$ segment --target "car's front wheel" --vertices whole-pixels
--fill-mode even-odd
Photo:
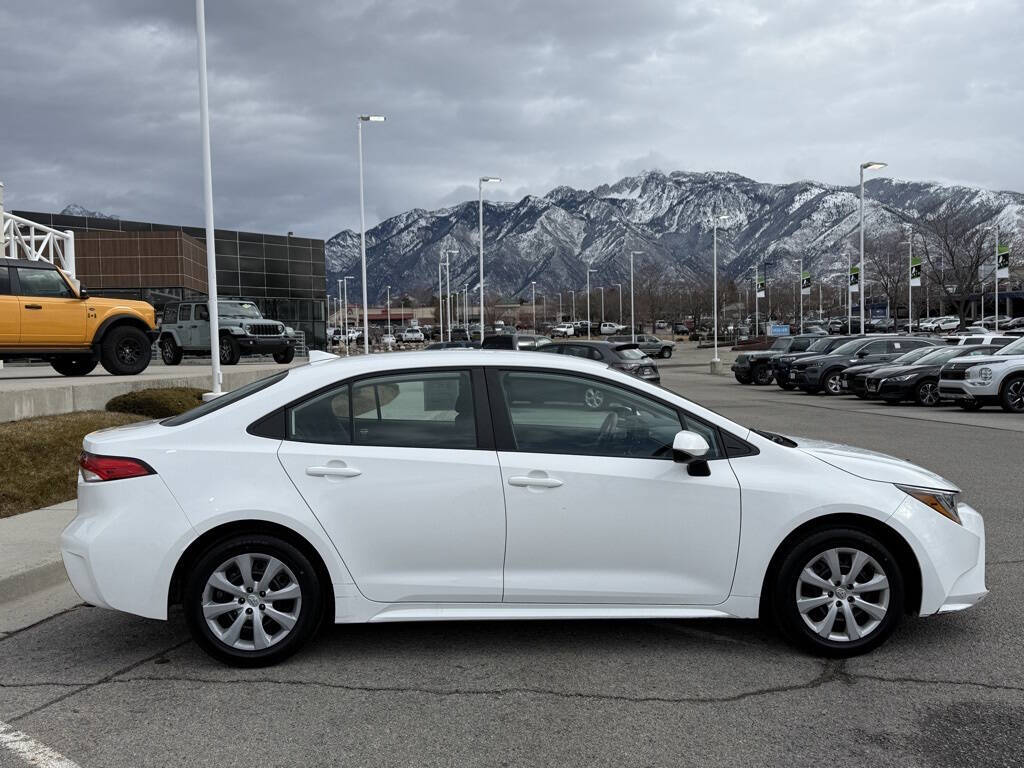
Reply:
[[[740,373],[735,373],[734,376],[737,382],[742,384],[747,385],[751,383],[751,379],[749,376],[738,374]]]
[[[822,378],[823,390],[826,395],[834,396],[842,393],[841,378],[841,370],[833,370],[826,373]]]
[[[851,656],[866,652],[880,645],[896,628],[904,612],[904,579],[899,563],[882,542],[867,532],[853,528],[833,528],[814,533],[797,541],[785,557],[779,569],[771,596],[773,617],[781,632],[789,639],[820,655],[839,657]]]
[[[773,376],[773,370],[766,365],[760,365],[755,368],[753,374],[753,383],[756,385],[763,386],[771,383]]]
[[[314,566],[298,548],[276,537],[263,535],[243,535],[226,539],[210,549],[190,568],[183,594],[184,614],[195,642],[214,658],[234,666],[255,667],[276,664],[299,649],[317,629],[323,612],[322,589]]]
[[[273,359],[280,364],[286,364],[292,362],[295,355],[295,351],[294,347],[289,347],[273,353]]]
[[[927,407],[933,407],[940,404],[939,388],[937,380],[926,380],[917,385],[915,392],[915,400],[919,405]]]
[[[142,330],[133,326],[123,325],[110,330],[104,337],[101,346],[101,364],[112,375],[137,375],[148,367],[152,356],[150,340]]]
[[[175,366],[181,363],[183,356],[183,349],[175,342],[173,338],[168,336],[160,342],[161,357],[165,365],[171,366]]]
[[[222,334],[220,338],[219,347],[219,352],[220,362],[225,365],[234,365],[238,363],[241,355],[240,347],[237,341],[229,334]]]
[[[1000,399],[1000,404],[1004,411],[1018,413],[1024,413],[1024,376],[1015,376],[1006,380],[1001,388]]]
[[[672,348],[666,347],[661,350],[660,355],[661,358],[666,359],[670,358],[672,354]]]

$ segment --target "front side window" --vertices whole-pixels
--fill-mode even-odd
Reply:
[[[209,321],[209,313],[207,304],[195,304],[195,320],[200,321]]]
[[[1001,348],[996,354],[999,356],[1005,356],[1020,355],[1024,354],[1024,338],[1021,338],[1008,345]]]
[[[182,305],[180,306],[178,322],[188,321],[191,319],[192,305]]]
[[[351,400],[353,439],[354,444],[425,448],[476,449],[477,443],[474,404],[470,373],[466,371],[445,371],[383,376],[356,382],[352,387]]]
[[[73,294],[67,284],[56,270],[25,268],[17,268],[20,287],[19,294],[23,296],[63,298],[71,298]]]
[[[517,450],[523,452],[552,453],[637,458],[671,459],[671,448],[674,437],[681,429],[689,428],[704,434],[712,448],[708,458],[721,456],[716,430],[693,419],[681,418],[674,408],[615,385],[569,374],[528,371],[505,371],[500,374],[501,386]]]

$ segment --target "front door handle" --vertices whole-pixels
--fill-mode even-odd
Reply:
[[[338,466],[313,466],[305,468],[306,474],[315,477],[355,477],[361,475],[361,471],[352,467]]]
[[[529,487],[554,488],[562,486],[563,482],[558,479],[546,476],[537,476],[530,475],[526,476],[510,476],[508,479],[508,484],[517,487]]]
[[[24,305],[25,309],[37,310],[41,310],[43,308],[42,305],[34,304],[28,304]]]

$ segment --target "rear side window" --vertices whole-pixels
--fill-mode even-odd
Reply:
[[[808,349],[812,341],[811,339],[799,338],[801,339],[794,339],[790,348],[789,351],[794,352],[804,351]]]
[[[286,377],[289,371],[283,371],[268,377],[254,381],[206,402],[188,411],[160,422],[163,426],[179,426],[235,403],[280,381]]]
[[[288,415],[288,438],[297,441],[342,445],[351,443],[350,388],[348,384],[343,384],[302,403],[290,409]]]

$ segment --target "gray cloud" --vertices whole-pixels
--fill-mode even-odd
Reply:
[[[1024,47],[1024,17],[1016,0],[968,2],[604,2],[441,0],[423,3],[208,0],[207,15],[217,226],[322,235],[358,225],[355,114],[375,110],[390,118],[365,130],[367,224],[413,207],[435,207],[474,197],[479,174],[501,175],[505,183],[487,188],[490,198],[513,199],[564,184],[591,188],[645,168],[734,171],[774,183],[806,178],[851,185],[861,159],[886,159],[894,176],[1019,190],[1024,154],[1020,130],[1024,89],[1017,74]],[[4,70],[0,83],[0,171],[10,207],[56,209],[71,201],[128,218],[202,224],[194,19],[192,2],[7,0],[0,9]]]

